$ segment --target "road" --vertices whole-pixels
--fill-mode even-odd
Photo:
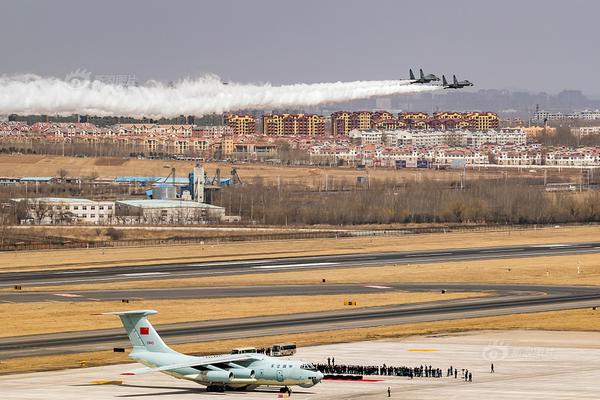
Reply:
[[[547,287],[531,285],[484,285],[478,288],[497,286],[496,289],[506,289],[505,294],[496,297],[476,298],[381,307],[347,309],[323,312],[207,321],[157,326],[159,333],[171,343],[199,342],[216,340],[344,329],[413,323],[545,311],[600,306],[600,290],[592,287]],[[106,350],[116,346],[129,346],[122,329],[111,329],[6,338],[0,339],[0,358],[7,358],[29,355],[39,355],[74,353],[99,350]],[[455,285],[454,290],[461,290],[462,285]],[[474,291],[479,285],[463,285],[470,286]],[[431,289],[432,285],[422,285]]]
[[[524,257],[551,256],[600,253],[600,242],[496,247],[457,249],[446,249],[427,251],[332,255],[328,256],[314,256],[270,259],[169,264],[160,264],[140,266],[96,267],[77,269],[64,269],[45,271],[11,272],[0,274],[0,288],[18,285],[27,285],[31,286],[92,283],[147,279],[154,279],[215,276],[285,271],[293,271],[326,268],[342,268],[389,264],[416,264],[470,260],[479,260]]]

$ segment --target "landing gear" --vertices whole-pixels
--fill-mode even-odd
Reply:
[[[206,387],[206,391],[209,392],[225,392],[225,388],[224,386],[214,385],[210,385]]]
[[[289,397],[290,395],[291,397],[292,391],[289,387],[285,386],[286,387],[281,387],[279,391],[281,393],[287,393]]]

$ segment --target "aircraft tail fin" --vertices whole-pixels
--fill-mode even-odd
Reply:
[[[453,75],[453,80],[454,84],[458,84],[458,83],[457,79],[455,75]]]
[[[157,311],[151,310],[136,310],[134,311],[115,312],[103,313],[101,315],[114,315],[119,316],[133,347],[133,352],[138,351],[143,351],[163,353],[176,353],[166,345],[146,317],[157,313]]]
[[[442,74],[442,82],[443,86],[447,86],[448,85],[447,81],[444,74],[443,76]]]
[[[416,80],[413,72],[412,69],[409,69],[409,74],[410,80]]]
[[[419,70],[420,74],[420,78],[423,79],[424,79],[424,74],[422,69]]]

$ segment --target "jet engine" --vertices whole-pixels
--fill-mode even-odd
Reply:
[[[209,371],[204,374],[206,378],[206,380],[212,383],[227,383],[231,381],[234,377],[234,373],[230,371],[220,370],[218,371]]]
[[[253,369],[245,368],[233,368],[229,370],[229,371],[233,373],[234,379],[254,379],[255,377],[255,372]]]

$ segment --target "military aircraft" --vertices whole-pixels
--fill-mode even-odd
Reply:
[[[442,77],[442,84],[445,90],[446,89],[458,89],[463,88],[469,86],[475,86],[470,81],[466,80],[462,81],[458,81],[455,75],[453,75],[453,83],[449,84],[446,79],[444,75]]]
[[[417,79],[414,74],[411,68],[409,71],[410,76],[411,84],[422,84],[440,80],[438,77],[433,74],[424,75],[423,71],[421,68],[419,71],[421,76]]]
[[[180,379],[187,379],[206,386],[207,391],[215,391],[222,392],[227,389],[236,390],[251,390],[261,385],[278,386],[282,393],[291,393],[289,386],[296,385],[306,388],[314,386],[320,382],[324,375],[311,364],[301,361],[272,357],[257,353],[230,354],[205,356],[201,357],[186,355],[173,350],[166,345],[147,319],[149,315],[158,314],[153,310],[138,310],[134,311],[101,313],[104,315],[116,315],[121,319],[133,348],[129,357],[148,367],[126,372],[120,375],[138,375],[153,372],[162,372]]]

